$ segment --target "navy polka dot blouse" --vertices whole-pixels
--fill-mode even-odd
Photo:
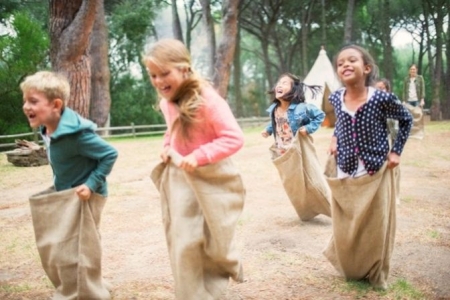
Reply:
[[[367,102],[358,108],[353,117],[347,112],[343,106],[343,96],[345,92],[345,88],[341,88],[330,95],[329,100],[334,107],[335,112],[337,119],[334,134],[337,138],[337,162],[342,171],[352,175],[357,171],[359,157],[369,175],[375,174],[382,166],[386,160],[389,150],[387,122],[387,118],[395,119],[399,121],[399,129],[398,134],[391,151],[400,155],[405,144],[412,126],[413,119],[409,111],[405,108],[394,94],[384,92],[373,88],[369,88],[369,98]]]

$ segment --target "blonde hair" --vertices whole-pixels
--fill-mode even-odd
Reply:
[[[185,45],[180,41],[176,39],[161,39],[147,48],[143,55],[142,60],[145,65],[151,62],[163,69],[168,66],[174,67],[186,71],[187,77],[177,90],[172,98],[166,100],[176,103],[179,107],[179,118],[174,122],[172,130],[176,127],[180,127],[183,136],[187,137],[189,133],[188,129],[193,124],[199,121],[197,117],[197,111],[203,104],[204,100],[201,96],[201,88],[206,81],[199,76],[192,68],[191,63],[191,57],[189,52]]]
[[[48,71],[40,71],[32,75],[27,76],[24,80],[20,85],[20,87],[23,93],[33,90],[44,93],[48,100],[52,101],[55,99],[61,99],[63,102],[63,108],[69,99],[70,95],[70,85],[67,78],[63,75],[59,73]]]

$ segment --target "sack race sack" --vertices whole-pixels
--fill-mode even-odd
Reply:
[[[196,168],[194,172],[186,172],[175,165],[176,158],[167,164],[161,163],[154,168],[151,174],[151,178],[161,195],[162,216],[173,276],[174,275],[176,299],[190,300],[203,299],[216,299],[224,293],[228,285],[230,277],[239,282],[243,279],[242,266],[239,255],[233,242],[236,224],[243,210],[245,191],[242,180],[230,158],[226,158],[220,162]]]
[[[311,135],[303,136],[297,132],[292,145],[285,153],[273,159],[272,161],[278,172],[287,195],[301,220],[306,221],[311,219],[320,214],[331,216],[330,203],[331,197],[331,193],[325,178],[322,172],[322,167],[319,162]],[[277,155],[271,147],[272,157]]]
[[[331,205],[332,213],[333,233],[328,245],[324,251],[324,254],[332,264],[346,279],[359,280],[367,278],[373,287],[386,289],[390,265],[390,261],[394,245],[396,225],[396,208],[393,170],[387,168],[387,162],[375,175],[365,175],[355,178],[350,177],[342,179],[336,179],[337,168],[335,156],[330,156],[327,162],[325,174],[333,195]]]
[[[101,243],[99,231],[100,218],[106,200],[103,196],[93,193],[89,201],[80,201],[74,188],[57,192],[50,189],[30,197],[29,200],[37,247],[43,267],[48,277],[56,289],[52,299],[56,300],[63,299],[111,299],[110,294],[101,275]]]
[[[422,108],[417,106],[416,107],[411,105],[412,104],[405,103],[404,105],[408,110],[411,114],[413,118],[413,125],[409,134],[409,137],[412,138],[419,139],[423,139],[424,135],[424,116]]]

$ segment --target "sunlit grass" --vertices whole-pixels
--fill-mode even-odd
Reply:
[[[432,121],[425,124],[425,132],[429,131],[430,132],[436,133],[441,132],[450,132],[450,121]]]
[[[414,300],[425,299],[425,296],[419,291],[410,283],[407,280],[403,279],[398,279],[390,288],[390,293],[388,294],[392,294],[394,299],[399,299],[397,300],[403,299]]]
[[[421,292],[405,279],[401,278],[398,279],[385,290],[377,289],[373,288],[367,280],[363,280],[359,281],[355,280],[350,280],[337,284],[337,288],[344,292],[354,294],[354,299],[395,299],[401,300],[405,299],[412,300],[418,300],[425,299],[425,296]]]
[[[27,292],[32,290],[32,287],[27,283],[25,283],[23,284],[14,285],[10,284],[0,284],[0,292],[11,293],[18,293]]]

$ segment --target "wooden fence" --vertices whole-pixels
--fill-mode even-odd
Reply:
[[[144,125],[135,125],[132,122],[130,126],[109,127],[99,128],[95,131],[104,138],[117,137],[134,137],[143,136],[162,135],[166,129],[166,124]],[[41,137],[35,129],[33,132],[0,136],[0,151],[10,149],[14,147],[15,143],[8,142],[2,143],[6,139],[10,140],[13,139],[21,139],[32,140],[37,143],[42,143]],[[241,128],[258,127],[263,127],[271,120],[267,117],[255,117],[253,118],[241,118],[237,120],[241,127]]]

